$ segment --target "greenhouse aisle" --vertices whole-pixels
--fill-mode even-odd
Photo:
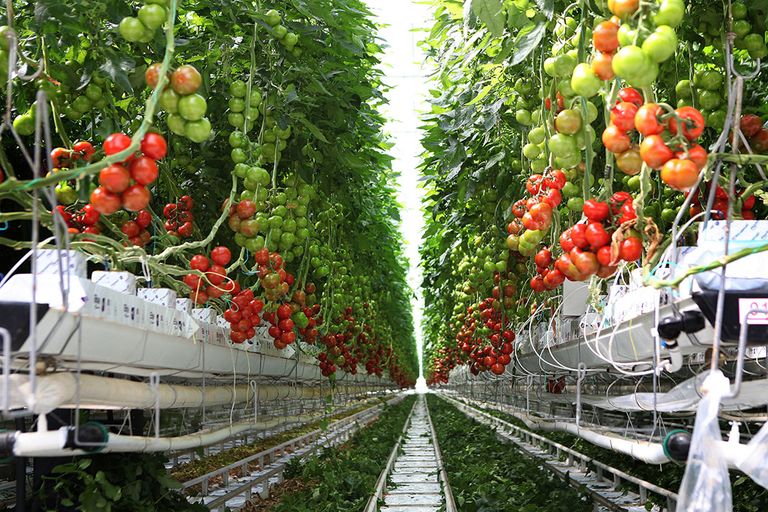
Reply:
[[[380,512],[436,512],[444,506],[446,500],[442,489],[449,484],[440,480],[441,464],[438,445],[434,436],[428,409],[424,395],[420,395],[413,409],[402,443],[396,446],[397,455],[391,472],[388,478],[389,485],[384,496],[384,505]]]

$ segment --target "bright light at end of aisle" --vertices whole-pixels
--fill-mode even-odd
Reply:
[[[394,146],[389,151],[394,159],[393,166],[398,175],[398,200],[401,205],[402,224],[401,229],[405,242],[405,253],[409,262],[408,282],[416,294],[413,304],[413,311],[420,366],[422,366],[422,338],[421,327],[423,296],[420,289],[422,277],[419,252],[424,225],[421,209],[423,191],[419,186],[419,176],[418,167],[422,150],[421,143],[420,116],[426,107],[425,101],[428,91],[427,70],[423,64],[425,59],[417,43],[424,36],[420,29],[429,25],[429,6],[407,0],[368,0],[368,4],[377,17],[377,21],[382,27],[379,35],[385,48],[382,63],[385,84],[392,88],[385,94],[390,104],[381,110],[388,120],[385,130]]]

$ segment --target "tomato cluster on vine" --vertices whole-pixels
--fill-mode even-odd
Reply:
[[[169,235],[176,236],[183,239],[191,237],[194,231],[194,215],[192,210],[194,206],[194,201],[190,195],[185,195],[180,197],[178,201],[174,203],[167,203],[163,209],[163,215],[166,219],[164,226]]]
[[[203,273],[203,277],[196,273],[189,273],[184,276],[183,281],[190,289],[190,297],[197,305],[203,305],[210,299],[220,298],[224,295],[237,295],[240,291],[240,286],[238,282],[228,277],[226,266],[230,263],[232,256],[228,247],[220,246],[212,250],[209,258],[201,253],[192,257],[189,263],[190,269]]]
[[[147,186],[153,183],[159,175],[157,161],[165,157],[167,149],[166,142],[162,135],[150,132],[145,135],[141,143],[141,154],[132,154],[119,163],[112,164],[101,170],[99,174],[99,186],[92,191],[90,197],[90,202],[96,210],[105,215],[110,215],[116,212],[122,207],[129,211],[138,211],[147,207],[151,199],[151,194]],[[103,147],[104,153],[108,156],[118,154],[129,149],[132,143],[131,138],[123,133],[114,133],[105,140]]]
[[[151,213],[147,210],[140,210],[132,220],[126,220],[120,227],[121,231],[128,239],[127,244],[140,247],[146,246],[151,241],[151,235],[147,228],[151,225],[152,217]]]

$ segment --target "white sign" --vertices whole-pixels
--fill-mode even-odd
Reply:
[[[742,322],[746,316],[748,325],[768,325],[768,298],[739,298],[739,316]],[[756,310],[761,312],[752,312]]]

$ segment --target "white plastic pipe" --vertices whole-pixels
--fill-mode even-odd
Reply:
[[[10,408],[28,408],[36,414],[45,414],[57,408],[74,408],[79,404],[80,408],[103,409],[124,408],[143,409],[154,408],[157,400],[161,409],[186,408],[223,405],[245,402],[253,398],[254,390],[250,385],[224,386],[185,386],[173,384],[159,384],[155,389],[146,383],[84,374],[62,373],[37,377],[37,388],[34,394],[27,375],[16,374],[11,376]],[[259,401],[269,401],[293,398],[320,398],[329,391],[318,386],[264,385],[260,383],[257,387]],[[347,386],[347,391],[352,395],[371,390],[362,386]]]

